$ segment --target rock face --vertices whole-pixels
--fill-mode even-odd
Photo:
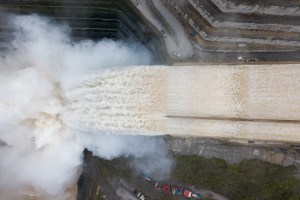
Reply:
[[[299,2],[295,1],[271,1],[267,0],[263,1],[244,1],[234,0],[230,1],[226,0],[212,0],[218,8],[224,12],[234,12],[250,14],[264,14],[271,15],[292,16],[299,16],[300,14],[300,7]]]
[[[196,155],[203,156],[207,158],[217,157],[223,159],[232,164],[237,163],[245,159],[257,159],[286,166],[296,165],[300,167],[300,155],[299,146],[293,145],[281,145],[273,143],[266,143],[262,144],[258,143],[243,145],[235,143],[231,143],[219,140],[205,139],[198,138],[194,137],[174,137],[166,136],[165,140],[169,146],[170,151],[182,155]]]

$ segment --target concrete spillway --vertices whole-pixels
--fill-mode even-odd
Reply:
[[[66,97],[70,103],[69,110],[72,115],[70,123],[83,128],[112,133],[119,132],[126,134],[152,134],[156,135],[165,134],[187,136],[212,137],[234,139],[277,141],[287,141],[300,142],[300,65],[254,65],[210,66],[141,66],[112,71],[107,71],[87,78],[77,87],[66,93]]]

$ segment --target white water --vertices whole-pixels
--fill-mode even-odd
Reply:
[[[16,39],[11,42],[12,49],[0,58],[0,176],[0,199],[21,199],[28,191],[42,195],[46,195],[48,199],[57,199],[61,200],[70,198],[67,188],[75,184],[82,161],[82,150],[87,148],[100,157],[110,159],[120,156],[134,156],[138,160],[134,164],[137,169],[147,173],[157,173],[168,174],[172,162],[168,158],[168,151],[161,138],[131,136],[135,135],[158,135],[165,134],[185,136],[194,136],[252,140],[291,141],[300,141],[300,126],[298,122],[300,118],[300,69],[299,65],[213,66],[144,66],[150,64],[151,56],[147,50],[140,46],[105,40],[98,42],[86,41],[78,43],[71,42],[66,32],[67,28],[55,25],[46,19],[34,16],[13,17]]]
[[[32,194],[44,199],[52,199],[61,200],[73,198],[76,194],[67,188],[76,188],[76,183],[82,163],[82,153],[85,147],[96,155],[106,159],[110,159],[121,156],[132,156],[136,158],[133,165],[138,170],[151,174],[155,173],[161,176],[167,175],[173,162],[168,157],[168,151],[162,138],[130,136],[120,136],[117,131],[124,125],[134,125],[141,120],[130,111],[134,107],[134,103],[128,103],[129,99],[119,93],[130,92],[130,96],[139,96],[138,92],[126,90],[124,86],[131,84],[131,76],[129,72],[126,76],[105,78],[105,71],[112,68],[116,71],[125,66],[151,64],[151,54],[144,47],[134,44],[104,40],[98,42],[86,41],[75,43],[70,40],[68,27],[64,25],[58,25],[45,18],[34,16],[16,16],[11,18],[9,22],[15,27],[14,40],[8,42],[9,50],[0,59],[0,199],[25,199]],[[150,93],[135,103],[140,103],[149,98]],[[93,82],[102,86],[99,91],[97,87],[92,87]],[[96,130],[92,125],[96,122],[100,124]],[[144,82],[136,77],[134,82]],[[83,77],[90,77],[82,84]],[[98,100],[102,100],[102,103],[92,104]],[[106,131],[107,127],[114,127],[108,131]],[[112,106],[115,110],[108,108]]]
[[[123,70],[111,70],[87,77],[82,83],[65,93],[66,98],[69,102],[68,107],[70,111],[68,119],[72,119],[71,125],[78,125],[78,128],[85,128],[96,130],[106,131],[108,133],[125,132],[125,134],[130,134],[130,131],[137,132],[140,134],[149,134],[150,130],[155,131],[159,131],[156,122],[158,123],[162,114],[163,105],[163,92],[164,82],[161,67],[140,66],[127,68]]]
[[[69,99],[71,107],[76,113],[74,122],[78,122],[82,126],[95,131],[100,130],[112,133],[119,132],[123,134],[148,134],[155,135],[166,134],[182,136],[191,136],[221,138],[240,140],[254,140],[300,142],[300,123],[300,108],[299,104],[300,96],[300,69],[298,64],[291,65],[265,65],[247,66],[243,65],[237,66],[228,65],[184,66],[146,66],[132,67],[89,77],[80,86],[70,93]]]

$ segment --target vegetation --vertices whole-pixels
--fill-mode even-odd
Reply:
[[[193,185],[199,188],[204,188],[221,194],[231,200],[267,200],[271,199],[284,200],[300,200],[300,180],[293,176],[296,167],[286,167],[257,160],[245,160],[238,164],[231,165],[221,159],[214,158],[208,159],[198,156],[183,156],[175,155],[174,158],[176,165],[173,171],[171,179],[176,182],[182,183],[182,185]],[[79,189],[84,188],[81,199],[90,199],[92,200],[101,198],[102,194],[102,185],[107,185],[107,181],[112,177],[119,177],[129,181],[136,176],[132,176],[135,172],[129,167],[128,158],[122,158],[114,159],[110,161],[97,158],[92,160],[86,160],[91,163],[86,166],[91,166],[90,170],[96,170],[92,173],[91,171],[85,176],[87,179],[85,183],[79,180]],[[162,192],[156,199],[167,200],[174,200],[179,198]],[[97,187],[101,186],[100,191]]]
[[[121,177],[125,179],[129,179],[132,173],[132,171],[128,165],[127,160],[124,158],[117,158],[119,159],[107,160],[101,159],[97,159],[98,168],[100,169],[99,173],[101,173],[103,177]]]
[[[234,200],[254,200],[258,199],[262,200],[273,199],[286,199],[293,200],[300,199],[300,180],[293,177],[294,167],[286,167],[257,160],[245,160],[238,164],[230,165],[223,160],[215,158],[207,159],[197,156],[174,156],[177,164],[173,172],[173,177],[182,182],[194,185],[201,188],[206,188],[222,194],[228,198]]]

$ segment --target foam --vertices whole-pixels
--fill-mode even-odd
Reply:
[[[214,137],[279,141],[300,141],[298,120],[300,119],[300,107],[298,101],[300,97],[300,86],[298,78],[300,74],[299,65],[257,65],[253,66],[241,65],[204,65],[200,66],[141,66],[131,67],[116,71],[109,71],[86,78],[78,87],[67,93],[67,98],[70,102],[70,109],[75,111],[73,121],[78,125],[95,131],[99,130],[108,132],[119,131],[125,134],[143,134],[156,135],[165,134],[187,136]]]

